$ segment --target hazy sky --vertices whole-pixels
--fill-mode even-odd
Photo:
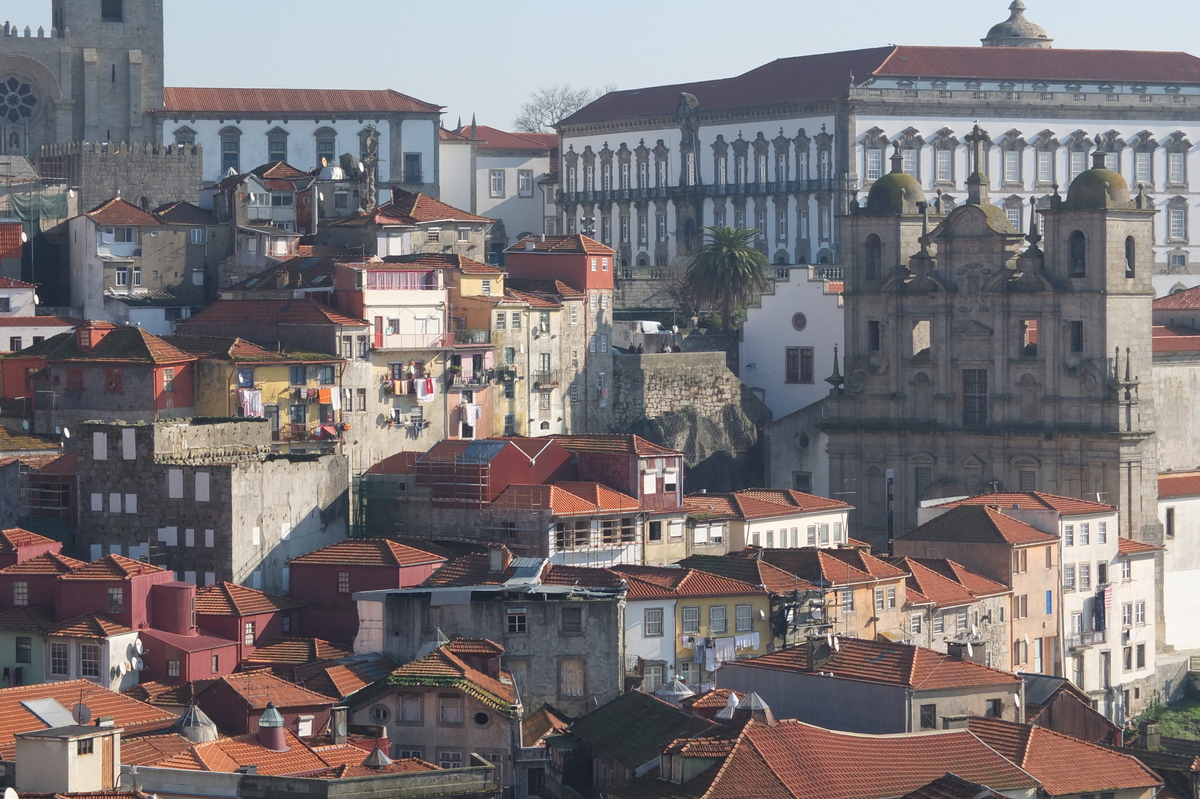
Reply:
[[[445,125],[477,112],[480,122],[507,128],[523,100],[535,88],[556,83],[627,88],[731,76],[779,57],[899,43],[976,46],[991,25],[1007,18],[1008,0],[965,0],[947,5],[878,0],[848,2],[778,1],[749,5],[723,0],[610,0],[597,5],[560,0],[463,0],[419,3],[408,0],[166,0],[166,85],[307,88],[391,88],[446,107]],[[1027,0],[1028,18],[1046,28],[1058,47],[1200,51],[1193,41],[1200,26],[1200,3],[1129,3],[1125,0]],[[0,17],[22,27],[50,26],[50,0],[0,0]],[[765,12],[758,21],[751,9]]]

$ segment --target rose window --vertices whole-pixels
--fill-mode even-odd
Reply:
[[[14,77],[0,83],[0,119],[12,123],[20,123],[29,121],[33,115],[38,101],[29,84],[25,83]]]

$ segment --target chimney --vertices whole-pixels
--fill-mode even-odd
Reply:
[[[1156,722],[1150,721],[1143,721],[1140,726],[1139,733],[1139,742],[1142,748],[1148,751],[1156,751],[1160,750],[1162,745],[1160,727]]]
[[[347,727],[348,711],[348,707],[344,706],[335,706],[331,708],[330,723],[330,736],[332,744],[344,744],[347,740],[348,731]]]
[[[505,545],[489,545],[489,573],[493,574],[502,572],[508,569],[511,563],[511,552]]]
[[[284,732],[284,719],[277,709],[273,702],[270,702],[258,721],[257,741],[272,752],[285,752],[289,750]]]

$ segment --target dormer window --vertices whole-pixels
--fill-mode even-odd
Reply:
[[[1015,83],[1009,81],[1005,81],[1000,84],[1000,89],[1006,91],[1011,91],[1015,89]]]
[[[91,349],[92,345],[92,339],[91,330],[87,328],[82,328],[77,331],[77,345],[80,350],[87,351]]]
[[[1113,93],[1115,86],[1108,84],[1104,84],[1098,87],[1101,93]]]
[[[1081,84],[1075,83],[1070,83],[1066,85],[1067,91],[1077,93],[1082,91],[1082,87]]]
[[[931,84],[933,88],[939,90],[943,90],[947,89],[948,85],[947,81],[943,80],[936,80]]]
[[[966,88],[970,90],[975,91],[979,90],[982,86],[982,82],[975,80],[965,82]]]

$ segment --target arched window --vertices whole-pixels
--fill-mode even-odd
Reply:
[[[872,234],[867,237],[864,245],[865,265],[865,278],[868,280],[878,280],[880,275],[882,256],[882,244],[879,236]]]
[[[1081,231],[1075,231],[1070,236],[1068,242],[1068,251],[1069,273],[1072,278],[1084,277],[1086,273],[1086,254],[1087,248],[1085,236]]]
[[[280,127],[276,127],[267,132],[268,148],[268,163],[281,162],[286,162],[288,159],[288,132]]]
[[[1134,238],[1131,236],[1125,240],[1125,278],[1134,278],[1136,270],[1136,247]]]

